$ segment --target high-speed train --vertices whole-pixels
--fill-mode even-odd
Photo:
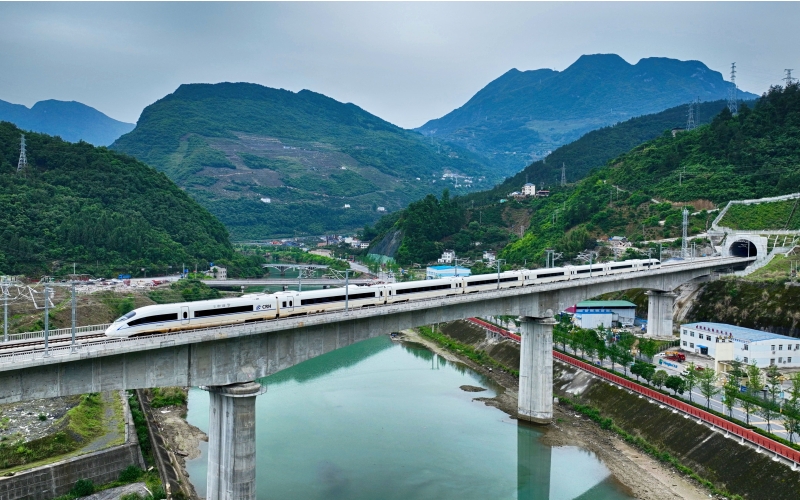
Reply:
[[[307,291],[286,291],[269,294],[248,294],[235,298],[147,306],[132,311],[117,319],[104,333],[110,337],[127,337],[237,324],[342,310],[346,308],[357,309],[410,301],[486,291],[519,287],[617,274],[637,272],[660,268],[662,263],[657,259],[645,259],[540,269],[503,272],[499,274],[488,274],[366,286],[351,285],[347,287]]]

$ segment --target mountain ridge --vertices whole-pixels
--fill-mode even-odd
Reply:
[[[517,171],[525,166],[525,159],[539,159],[561,145],[571,142],[589,131],[634,117],[654,113],[698,98],[702,101],[726,99],[730,83],[724,80],[721,73],[710,69],[701,61],[683,61],[662,57],[643,58],[632,65],[616,54],[583,55],[563,71],[544,69],[521,71],[517,69],[510,70],[486,85],[463,105],[441,117],[427,122],[416,130],[426,135],[458,144],[491,160],[496,168]],[[756,95],[739,91],[739,99],[754,99]]]
[[[73,142],[85,141],[96,146],[108,146],[120,136],[132,130],[136,125],[119,121],[109,117],[95,108],[76,101],[62,101],[50,99],[37,102],[31,108],[21,105],[0,100],[0,121],[7,121],[23,129],[60,137],[66,141]]]
[[[310,90],[295,92],[248,83],[226,83],[212,84],[186,84],[144,109],[135,129],[117,140],[111,147],[146,162],[167,175],[224,222],[236,238],[251,239],[294,234],[295,230],[315,234],[353,229],[380,218],[379,206],[390,212],[447,184],[460,183],[444,174],[461,175],[460,185],[489,185],[504,176],[491,172],[483,160],[459,147],[435,143],[416,132],[400,128],[350,103],[344,103]]]

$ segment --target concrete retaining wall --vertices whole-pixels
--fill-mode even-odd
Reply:
[[[59,462],[21,472],[11,477],[0,477],[0,499],[5,500],[48,500],[67,493],[79,479],[88,479],[98,485],[117,480],[124,469],[133,464],[144,470],[145,466],[126,398],[124,398],[124,411],[126,438],[125,444],[72,458]]]

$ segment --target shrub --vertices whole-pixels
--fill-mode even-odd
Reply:
[[[120,474],[119,480],[122,482],[126,482],[128,483],[137,481],[144,473],[140,468],[132,465],[124,469]]]
[[[94,483],[90,480],[84,479],[79,479],[75,484],[69,493],[77,497],[81,497],[90,495],[95,492],[95,487]]]

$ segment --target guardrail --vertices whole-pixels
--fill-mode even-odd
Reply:
[[[44,339],[44,330],[41,331],[25,332],[24,333],[8,334],[9,342],[20,341],[35,339]],[[98,324],[79,327],[76,327],[76,334],[100,332],[104,331],[112,324]],[[49,330],[48,337],[51,338],[62,336],[71,336],[72,329],[70,327],[66,328],[53,329]]]
[[[478,318],[467,318],[467,322],[468,321],[489,331],[519,343],[522,341],[520,336],[489,323],[482,320]]]
[[[697,418],[702,421],[735,436],[756,446],[769,451],[792,462],[795,466],[800,463],[800,451],[796,450],[720,417],[649,388],[640,385],[587,363],[583,362],[557,351],[553,351],[554,358],[597,376],[607,381]]]

